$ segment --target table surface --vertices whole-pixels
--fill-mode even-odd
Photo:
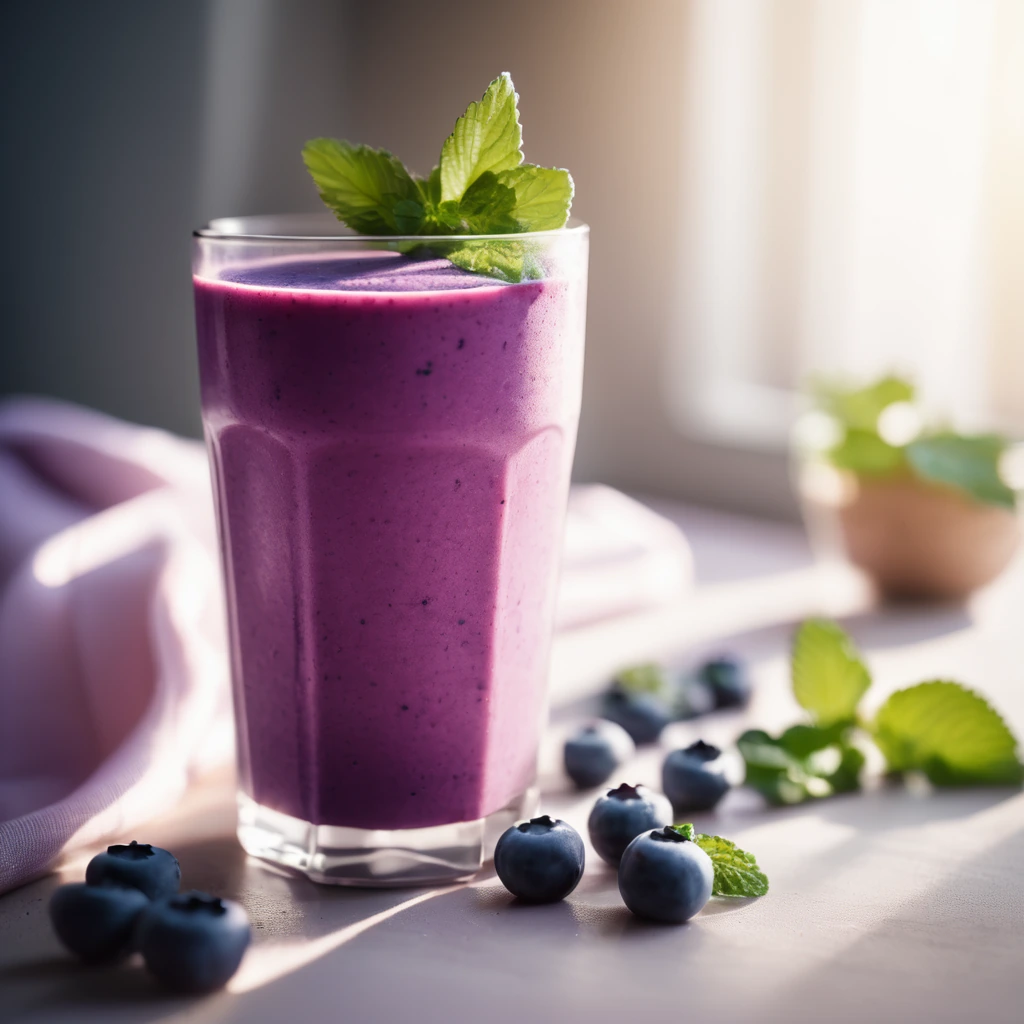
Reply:
[[[622,907],[613,875],[590,851],[582,885],[563,903],[537,907],[515,905],[489,872],[467,885],[439,889],[359,891],[322,887],[269,870],[245,856],[233,837],[232,782],[226,775],[202,780],[175,811],[154,821],[141,838],[173,849],[182,863],[184,884],[241,900],[254,921],[255,943],[228,990],[199,1000],[161,995],[135,962],[115,969],[83,969],[62,953],[47,924],[46,901],[59,882],[81,878],[86,856],[0,899],[0,1022],[235,1021],[250,1024],[302,1020],[523,1023],[651,1019],[654,1012],[719,1021],[1020,1021],[1024,984],[1024,795],[1018,790],[930,791],[876,784],[864,793],[783,810],[767,809],[746,791],[732,791],[716,815],[697,819],[698,828],[726,835],[755,853],[772,881],[769,896],[755,901],[712,900],[698,918],[681,927],[644,925]],[[814,565],[799,529],[680,507],[661,506],[684,526],[694,548],[698,584],[685,604],[560,637],[554,659],[554,712],[544,758],[545,809],[584,829],[593,794],[575,795],[556,769],[560,736],[587,711],[588,696],[612,666],[650,653],[685,663],[726,646],[751,658],[757,689],[751,708],[672,726],[664,746],[678,746],[699,736],[728,743],[746,726],[783,727],[798,717],[788,686],[786,647],[795,621],[817,611],[840,616],[866,652],[876,680],[866,702],[875,707],[891,689],[930,677],[956,678],[987,692],[1020,735],[1024,730],[1023,566],[1016,567],[965,607],[870,609],[862,587],[841,572]],[[628,769],[629,780],[657,783],[660,750],[647,750]]]

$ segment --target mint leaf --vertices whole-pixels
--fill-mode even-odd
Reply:
[[[518,167],[523,159],[521,151],[522,138],[517,106],[518,98],[509,73],[503,73],[491,82],[480,101],[471,103],[442,147],[440,163],[440,198],[442,202],[449,201],[459,202],[473,182],[486,172],[496,173]]]
[[[426,213],[421,188],[398,159],[385,150],[352,144],[344,140],[321,138],[308,141],[303,150],[303,159],[324,201],[334,212],[337,217],[355,231],[372,235],[417,233],[424,222]]]
[[[791,805],[857,789],[860,785],[860,772],[864,763],[864,755],[849,740],[850,722],[842,722],[828,728],[813,726],[793,726],[776,739],[762,730],[749,730],[736,742],[746,767],[745,784],[757,790],[771,803],[778,805]]]
[[[999,462],[1006,449],[1005,439],[992,435],[966,436],[951,434],[941,434],[918,439],[906,447],[907,460],[919,477],[956,488],[980,502],[1012,510],[1016,507],[1015,492],[1005,484],[999,472]]]
[[[461,232],[469,234],[499,234],[515,232],[519,229],[519,223],[514,213],[517,206],[517,196],[514,189],[501,182],[493,172],[487,171],[470,185],[459,203],[454,205]]]
[[[870,430],[848,427],[842,441],[827,452],[828,459],[836,467],[867,476],[884,476],[892,474],[904,464],[904,455],[902,450],[890,445],[877,434]]]
[[[822,409],[834,417],[847,429],[870,432],[877,431],[879,418],[885,409],[898,402],[912,402],[915,397],[915,388],[911,383],[894,376],[888,376],[865,387],[851,388],[828,384],[818,384],[815,390]]]
[[[467,240],[459,243],[435,247],[454,264],[465,270],[484,274],[509,283],[518,283],[525,280],[535,280],[543,277],[543,269],[538,259],[536,246],[524,241]]]
[[[515,217],[520,231],[537,231],[558,229],[565,225],[574,195],[574,182],[568,171],[556,168],[545,168],[530,164],[525,164],[500,174],[500,182],[515,191]]]
[[[813,717],[818,724],[826,726],[853,719],[859,702],[871,681],[870,675],[848,635],[834,623],[823,620],[809,620],[801,625],[795,634],[792,651],[792,679],[795,698]]]
[[[619,671],[615,676],[615,680],[622,689],[636,693],[649,693],[661,696],[665,694],[669,687],[667,676],[663,668],[655,663],[645,663],[629,667]]]
[[[880,709],[874,722],[874,739],[885,756],[890,771],[920,770],[937,786],[982,784],[1019,784],[1022,780],[1022,767],[1017,755],[1017,741],[1001,717],[980,695],[954,682],[937,680],[925,682],[893,694]]]
[[[692,823],[685,823],[683,824],[670,826],[673,830],[686,839],[692,841],[695,839],[695,829]]]
[[[759,897],[767,894],[769,890],[768,878],[759,867],[753,855],[737,847],[733,842],[718,836],[698,834],[693,839],[710,857],[714,867],[712,895],[734,897]]]

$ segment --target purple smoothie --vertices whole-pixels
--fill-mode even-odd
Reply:
[[[507,285],[458,270],[445,261],[418,261],[392,254],[282,260],[195,279],[204,426],[212,457],[228,598],[242,788],[259,804],[315,824],[394,830],[474,820],[504,808],[532,784],[544,708],[550,636],[563,518],[579,409],[583,348],[584,286],[558,278]]]

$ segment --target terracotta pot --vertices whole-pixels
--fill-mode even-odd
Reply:
[[[835,517],[837,528],[834,532],[849,561],[866,572],[884,596],[892,598],[961,599],[993,580],[1010,562],[1020,543],[1021,527],[1016,513],[981,503],[953,489],[908,477],[874,480],[844,473],[841,487],[832,492],[835,500],[824,502],[805,494],[818,511]]]

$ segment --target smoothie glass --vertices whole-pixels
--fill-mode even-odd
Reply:
[[[587,226],[510,237],[527,248],[542,277],[512,284],[464,271],[421,247],[455,245],[460,240],[353,236],[328,215],[224,219],[195,234],[194,277],[203,419],[211,461],[227,598],[239,763],[239,838],[247,852],[323,882],[356,885],[405,885],[467,878],[490,856],[500,831],[534,811],[537,750],[546,710],[547,673],[563,522],[581,397],[588,247]]]

